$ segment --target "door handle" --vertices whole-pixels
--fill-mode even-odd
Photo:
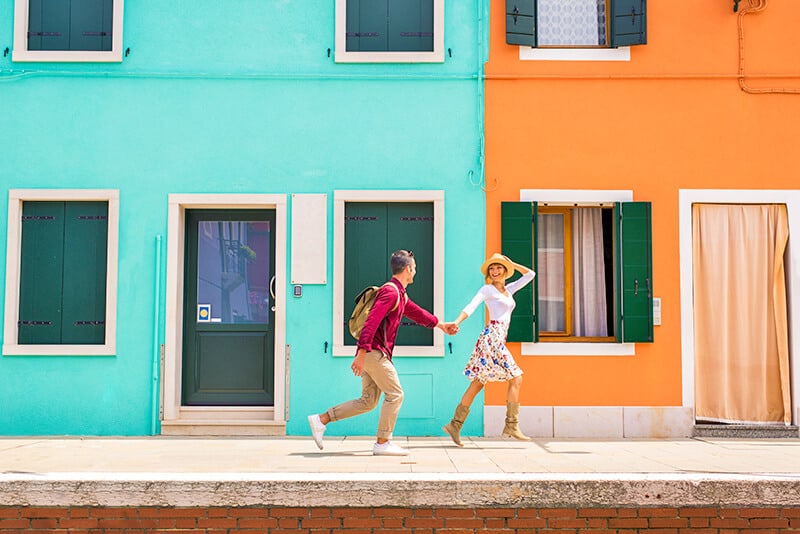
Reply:
[[[271,309],[274,313],[275,307],[274,303],[276,299],[275,292],[275,287],[276,277],[277,276],[273,275],[270,281],[269,286],[269,290],[273,303]]]

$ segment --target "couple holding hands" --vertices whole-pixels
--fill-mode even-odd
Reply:
[[[378,292],[358,340],[356,354],[351,365],[351,371],[362,379],[362,397],[336,405],[323,413],[310,415],[308,419],[313,439],[319,448],[323,448],[323,436],[327,424],[370,411],[376,407],[382,392],[384,396],[379,418],[376,442],[373,446],[373,455],[407,456],[408,451],[390,442],[404,394],[392,358],[395,340],[402,317],[406,316],[421,326],[440,329],[451,336],[457,333],[459,324],[473,313],[481,303],[485,303],[489,311],[489,320],[479,336],[463,373],[470,382],[457,407],[453,418],[443,428],[458,446],[462,446],[460,431],[475,397],[487,382],[508,382],[507,409],[503,436],[524,440],[528,439],[519,429],[518,423],[520,387],[523,373],[504,344],[514,304],[513,294],[534,279],[535,273],[529,268],[519,264],[500,254],[494,254],[481,265],[485,283],[453,322],[441,323],[438,318],[409,299],[405,288],[414,281],[416,265],[412,251],[400,250],[392,254],[390,262],[393,289],[386,283]],[[506,279],[512,276],[517,269],[523,276],[506,285]]]

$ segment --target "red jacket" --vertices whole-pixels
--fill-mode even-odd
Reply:
[[[358,349],[364,348],[366,351],[379,350],[391,360],[397,333],[402,317],[406,316],[418,324],[428,328],[434,328],[439,322],[437,317],[419,306],[407,297],[405,289],[398,279],[393,277],[391,281],[399,291],[387,286],[382,286],[377,294],[372,308],[366,320],[357,344]],[[400,295],[400,302],[395,310],[391,311],[398,302],[398,291]]]

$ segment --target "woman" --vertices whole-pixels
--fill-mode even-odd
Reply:
[[[513,298],[514,293],[534,279],[535,272],[526,267],[516,263],[505,256],[495,253],[482,264],[481,271],[486,282],[454,321],[458,325],[476,310],[480,303],[484,302],[489,310],[489,321],[478,338],[469,361],[464,370],[464,374],[471,381],[456,409],[452,420],[443,427],[457,445],[461,447],[460,432],[472,402],[487,382],[496,382],[503,381],[508,383],[506,419],[502,435],[522,440],[529,439],[518,429],[519,395],[522,380],[522,371],[505,345],[506,336],[515,302]],[[515,270],[519,270],[522,275],[519,279],[506,285],[506,279],[512,276]]]

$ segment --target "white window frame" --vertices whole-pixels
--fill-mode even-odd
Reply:
[[[429,52],[347,52],[346,47],[346,16],[347,0],[336,0],[335,9],[335,62],[340,63],[438,63],[444,62],[444,0],[433,0],[433,51]]]
[[[627,202],[633,201],[633,190],[546,190],[522,189],[520,193],[520,201],[546,203],[551,205],[590,206],[602,203]],[[635,356],[635,343],[594,343],[579,341],[572,342],[521,342],[521,348],[523,356]]]
[[[18,189],[9,191],[5,302],[3,355],[72,356],[107,356],[116,354],[116,336],[118,259],[119,195],[119,190],[28,190]],[[95,201],[108,203],[108,230],[106,282],[105,344],[72,344],[66,345],[18,344],[19,297],[20,281],[22,229],[21,220],[23,203],[27,201]]]
[[[27,40],[29,13],[29,0],[15,0],[14,17],[14,44],[12,54],[12,61],[19,62],[122,62],[122,45],[124,0],[113,0],[112,29],[112,47],[110,51],[71,51],[27,50]]]
[[[334,191],[334,222],[333,267],[334,271],[333,304],[333,356],[353,356],[355,349],[353,345],[345,346],[343,330],[344,318],[344,274],[345,264],[344,232],[345,202],[387,202],[391,203],[410,202],[429,202],[433,204],[434,221],[433,234],[433,258],[425,258],[420,261],[433,261],[433,314],[443,321],[444,305],[444,192],[440,190],[427,190],[373,191],[362,190],[344,191]],[[441,330],[433,329],[433,344],[429,346],[396,346],[393,357],[412,356],[444,356],[444,336]]]

